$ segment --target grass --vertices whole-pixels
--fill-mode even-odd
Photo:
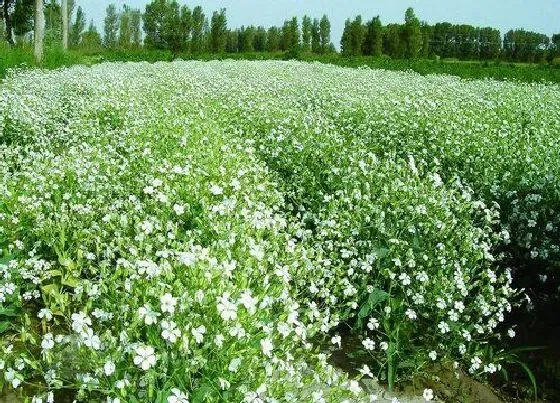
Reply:
[[[422,75],[435,74],[446,74],[468,79],[478,79],[491,78],[499,80],[505,80],[525,82],[549,82],[560,83],[560,65],[548,64],[524,64],[503,62],[499,60],[482,62],[476,61],[437,60],[393,60],[389,58],[375,58],[367,56],[348,57],[337,54],[322,55],[301,53],[288,55],[282,52],[272,53],[253,52],[249,53],[203,54],[175,53],[165,50],[130,49],[124,50],[80,51],[63,52],[60,47],[46,47],[44,59],[40,67],[47,69],[53,69],[76,64],[93,64],[106,61],[138,62],[143,61],[151,62],[164,61],[171,61],[178,58],[185,60],[220,60],[224,59],[247,60],[255,60],[296,58],[305,61],[314,61],[332,64],[339,66],[356,68],[366,66],[371,68],[398,71],[413,71]],[[39,67],[33,57],[33,50],[30,46],[14,48],[10,48],[5,42],[0,42],[0,78],[5,78],[10,69]]]

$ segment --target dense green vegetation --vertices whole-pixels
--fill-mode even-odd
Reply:
[[[65,393],[81,401],[213,402],[218,401],[371,401],[359,381],[376,376],[390,391],[413,379],[421,384],[427,401],[440,392],[430,370],[437,364],[482,380],[498,376],[519,359],[510,349],[523,323],[516,323],[511,311],[526,304],[514,282],[526,275],[555,287],[558,257],[558,136],[557,108],[560,98],[557,85],[483,81],[366,69],[350,69],[316,63],[264,61],[179,61],[170,63],[104,63],[49,72],[22,71],[4,81],[0,103],[0,380],[20,394],[59,398]],[[362,359],[349,378],[326,363],[327,354],[344,346]]]
[[[150,62],[165,61],[171,61],[177,58],[185,60],[223,60],[227,59],[242,60],[277,60],[294,59],[303,61],[327,63],[345,67],[361,68],[365,66],[376,69],[383,69],[399,71],[413,71],[422,75],[435,74],[446,74],[471,79],[493,78],[499,80],[511,80],[523,82],[560,82],[560,65],[507,63],[502,61],[488,62],[465,62],[454,60],[393,60],[389,58],[377,58],[370,56],[344,56],[337,54],[327,54],[323,55],[306,53],[289,54],[284,52],[268,53],[257,52],[243,53],[202,54],[180,53],[174,55],[170,50],[151,50],[140,48],[106,50],[80,51],[72,50],[64,53],[59,47],[47,47],[43,63],[39,66],[34,62],[32,50],[28,48],[10,48],[6,45],[0,45],[0,78],[5,77],[9,69],[40,67],[46,69],[52,69],[79,64],[89,65],[105,61],[146,61]]]

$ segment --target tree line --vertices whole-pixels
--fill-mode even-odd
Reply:
[[[194,53],[300,52],[322,54],[336,51],[331,39],[331,24],[327,14],[318,19],[305,16],[300,20],[296,17],[287,20],[280,26],[244,26],[229,29],[225,8],[207,15],[199,5],[191,9],[175,0],[152,0],[143,11],[125,5],[119,10],[114,3],[107,7],[102,33],[98,32],[92,20],[86,28],[86,17],[81,7],[75,7],[75,0],[6,0],[0,0],[0,33],[12,46],[32,39],[38,20],[45,29],[40,34],[46,45],[60,44],[85,51],[98,51],[102,49],[119,49],[126,50],[138,48],[169,50],[175,53]],[[390,57],[394,59],[437,58],[454,58],[462,60],[491,60],[499,58],[515,62],[539,62],[560,57],[560,34],[550,36],[521,29],[510,30],[502,38],[499,29],[443,22],[432,25],[420,21],[411,7],[406,11],[403,24],[383,24],[379,15],[365,22],[360,15],[346,21],[340,43],[342,56],[357,56]]]
[[[464,60],[491,60],[500,58],[516,62],[540,62],[560,56],[560,34],[555,34],[550,39],[547,35],[520,29],[507,31],[502,41],[500,30],[490,27],[477,27],[470,25],[444,22],[431,25],[418,19],[412,8],[407,8],[405,16],[404,24],[394,24],[382,25],[379,15],[364,23],[361,16],[357,16],[352,20],[347,18],[341,41],[341,54],[348,56],[357,56],[364,55],[380,57],[386,55],[396,59],[435,58],[433,57],[453,58]]]

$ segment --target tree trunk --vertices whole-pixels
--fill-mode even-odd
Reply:
[[[44,19],[43,0],[35,0],[35,9],[34,44],[34,51],[35,59],[37,63],[41,63],[43,56],[43,50],[44,28]]]
[[[68,33],[69,29],[68,14],[68,1],[66,0],[62,0],[61,4],[62,24],[62,39],[63,49],[66,51],[68,48]]]
[[[3,8],[4,18],[6,30],[6,39],[10,45],[11,47],[15,46],[15,42],[13,28],[13,24],[12,17],[9,12],[11,1],[7,0],[3,0]]]

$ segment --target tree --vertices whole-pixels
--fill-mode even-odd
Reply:
[[[106,10],[106,16],[104,20],[104,38],[103,42],[105,47],[111,49],[115,48],[117,44],[118,26],[118,20],[119,20],[115,4],[110,4]]]
[[[356,56],[362,54],[362,48],[364,40],[364,35],[365,31],[362,22],[362,16],[357,16],[353,21],[346,19],[345,26],[341,40],[342,53],[347,56]]]
[[[4,21],[3,17],[3,13],[0,7],[0,42],[6,39],[6,34]]]
[[[139,9],[132,9],[129,11],[130,15],[130,36],[131,44],[136,47],[140,46],[142,38],[141,35],[141,13]]]
[[[376,57],[380,57],[382,54],[382,26],[379,15],[367,23],[365,36],[363,44],[363,55],[370,55]]]
[[[35,0],[16,0],[14,7],[14,11],[12,16],[13,24],[13,31],[17,38],[21,38],[32,31],[34,26],[34,22]]]
[[[6,39],[11,46],[15,46],[14,30],[13,23],[13,18],[12,18],[15,5],[15,0],[3,0],[2,6],[5,28]]]
[[[223,53],[225,50],[227,42],[227,22],[226,11],[223,7],[219,12],[215,11],[212,16],[211,22],[210,43],[211,51],[214,53]]]
[[[181,7],[180,17],[181,23],[180,22],[181,27],[182,39],[182,49],[188,51],[189,49],[192,26],[192,15],[191,11],[189,7],[185,5]]]
[[[66,0],[61,0],[62,32],[62,44],[64,51],[68,50],[68,35],[69,31],[68,20],[69,16],[68,11],[68,1]]]
[[[313,21],[312,28],[312,30],[311,49],[313,53],[321,53],[321,34],[319,20],[315,18]]]
[[[428,24],[424,22],[421,25],[422,49],[421,47],[421,57],[425,59],[429,58],[432,50],[431,45],[433,38],[434,31],[433,27]]]
[[[312,32],[313,24],[311,18],[306,15],[306,16],[303,17],[302,22],[302,48],[304,52],[310,52],[312,48]]]
[[[320,37],[321,49],[321,53],[328,53],[331,43],[330,34],[331,36],[331,24],[329,20],[327,15],[323,15],[320,22]]]
[[[52,45],[61,45],[62,33],[61,7],[55,0],[51,0],[50,2],[46,4],[44,8],[45,18],[45,43]]]
[[[42,63],[43,53],[44,27],[44,5],[43,0],[35,0],[35,12],[34,35],[34,56],[37,63]]]
[[[203,12],[202,7],[198,6],[193,9],[192,16],[192,23],[191,46],[191,51],[194,53],[199,53],[204,50],[204,44],[203,42],[204,38],[204,34],[205,16]]]
[[[422,41],[421,34],[420,23],[418,19],[415,15],[413,8],[409,7],[405,13],[404,37],[405,53],[405,57],[409,59],[416,59],[421,48]]]
[[[344,28],[340,43],[341,47],[341,53],[346,56],[352,54],[351,51],[351,21],[350,19],[346,19]]]
[[[146,5],[144,16],[144,30],[146,34],[146,45],[158,49],[166,49],[170,50],[175,54],[185,47],[185,34],[182,32],[183,24],[180,7],[176,0],[153,0],[150,4]]]
[[[85,15],[80,5],[77,10],[76,15],[75,21],[72,26],[70,33],[70,46],[77,47],[80,43],[82,39],[82,35],[84,31],[86,23],[85,19]]]
[[[228,39],[226,47],[226,51],[229,53],[237,53],[239,49],[239,45],[238,38],[239,34],[237,30],[230,31],[232,30],[228,31]]]
[[[553,34],[551,40],[551,57],[549,58],[553,59],[558,56],[560,55],[560,34]]]
[[[286,20],[282,28],[282,32],[281,36],[280,45],[281,50],[286,51],[290,50],[293,51],[297,51],[299,47],[299,27],[297,17],[294,17],[290,20]]]
[[[131,44],[131,11],[130,7],[125,4],[123,6],[123,10],[119,15],[119,25],[118,44],[120,48],[129,48]]]
[[[251,26],[245,27],[243,25],[239,31],[239,50],[241,53],[254,52],[254,40],[256,32],[255,27]]]
[[[383,35],[383,53],[387,54],[393,58],[400,58],[404,55],[403,49],[403,45],[401,39],[401,26],[398,24],[389,24],[384,28]]]
[[[83,33],[81,42],[80,47],[83,49],[90,51],[98,51],[101,47],[102,43],[101,36],[97,30],[92,20],[89,26],[87,32]]]
[[[268,29],[267,34],[266,51],[269,52],[278,52],[280,48],[280,31],[277,27],[273,26]]]
[[[267,30],[262,26],[258,26],[255,32],[255,33],[253,46],[255,51],[258,52],[264,52],[266,51],[267,39]]]

